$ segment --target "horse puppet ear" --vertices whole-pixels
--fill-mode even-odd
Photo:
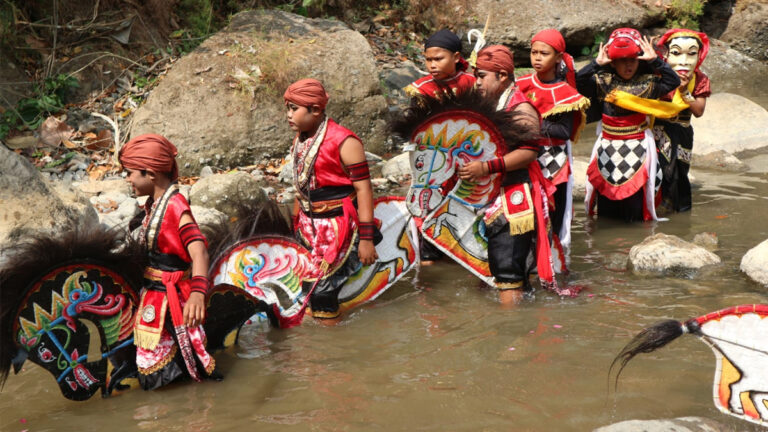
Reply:
[[[649,353],[666,345],[680,336],[689,331],[687,325],[675,320],[666,320],[657,323],[650,327],[645,329],[635,336],[621,351],[613,361],[609,369],[609,377],[616,363],[620,363],[615,380],[615,386],[614,390],[617,389],[619,376],[630,360],[640,353]]]
[[[21,348],[19,348],[15,357],[11,361],[13,368],[14,374],[18,374],[28,357],[28,352]]]

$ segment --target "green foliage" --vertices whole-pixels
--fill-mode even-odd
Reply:
[[[666,28],[686,28],[694,30],[699,30],[699,21],[703,14],[705,5],[707,0],[672,0],[666,13]]]
[[[589,56],[595,58],[599,53],[600,44],[606,43],[607,37],[604,31],[596,34],[594,40],[593,45],[590,47],[586,46],[582,48],[581,54],[585,56]]]
[[[0,139],[4,139],[11,130],[18,128],[20,124],[30,129],[37,129],[46,117],[63,109],[67,98],[72,89],[79,86],[76,78],[63,74],[47,78],[35,86],[36,97],[20,99],[15,108],[7,111],[0,117]]]

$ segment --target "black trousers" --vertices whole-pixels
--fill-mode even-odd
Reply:
[[[502,289],[507,288],[517,288],[530,290],[529,277],[533,267],[533,260],[528,258],[535,249],[535,229],[526,233],[515,235],[510,234],[509,224],[503,216],[499,216],[486,230],[486,235],[488,239],[488,257],[490,270],[496,281],[498,287]]]

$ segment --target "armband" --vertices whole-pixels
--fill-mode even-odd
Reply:
[[[374,222],[359,222],[358,227],[359,236],[360,240],[373,240],[374,238],[375,225]]]
[[[489,173],[489,174],[494,173],[502,173],[506,172],[506,167],[505,162],[503,157],[499,157],[492,160],[486,161]]]
[[[349,165],[345,165],[349,173],[350,180],[354,182],[357,181],[369,179],[370,177],[369,167],[367,161],[361,162]]]
[[[207,277],[203,276],[195,276],[190,279],[190,292],[198,292],[204,295],[206,295],[210,287],[210,283]]]
[[[193,222],[191,222],[182,226],[179,230],[179,235],[182,243],[185,248],[186,249],[191,242],[197,241],[201,241],[205,242],[205,237],[201,232],[197,224]]]

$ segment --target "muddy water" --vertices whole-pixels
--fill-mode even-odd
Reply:
[[[0,427],[3,431],[132,430],[167,431],[270,430],[290,431],[387,430],[478,430],[585,431],[622,420],[698,416],[715,419],[733,431],[756,430],[755,426],[718,413],[712,402],[711,389],[715,362],[711,350],[693,337],[685,337],[659,352],[635,359],[624,372],[618,391],[609,391],[607,372],[614,355],[640,328],[663,318],[685,319],[735,304],[768,302],[768,292],[738,272],[739,261],[747,250],[768,237],[765,215],[768,210],[768,157],[759,156],[749,160],[753,171],[739,175],[695,171],[694,210],[663,223],[627,225],[608,222],[587,223],[580,205],[575,218],[570,283],[586,285],[589,291],[574,299],[562,299],[541,291],[520,306],[505,310],[497,304],[493,294],[457,265],[438,263],[402,281],[372,304],[356,310],[337,328],[324,328],[311,322],[292,330],[253,331],[243,335],[240,347],[215,355],[226,378],[224,382],[184,383],[153,392],[133,390],[103,401],[97,397],[87,402],[70,402],[61,397],[52,377],[29,363],[19,376],[11,376],[0,394]],[[695,274],[664,277],[641,277],[617,270],[609,263],[622,260],[631,246],[654,232],[674,234],[688,240],[701,231],[717,232],[722,264]]]

